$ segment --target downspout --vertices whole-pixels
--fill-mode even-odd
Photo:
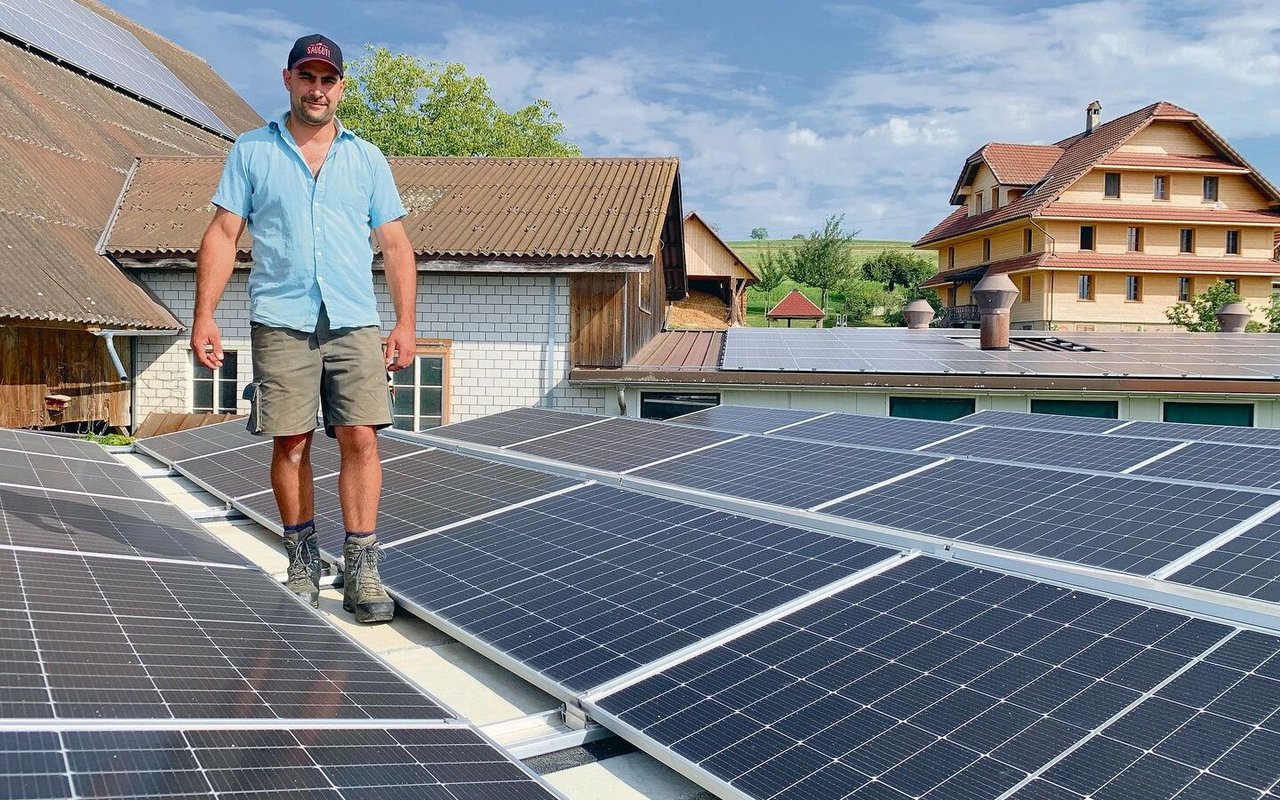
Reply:
[[[547,316],[547,329],[544,356],[544,372],[543,379],[545,389],[543,395],[545,406],[552,409],[555,405],[553,390],[555,383],[555,372],[554,357],[556,341],[556,322],[558,314],[558,275],[551,274],[546,310]]]
[[[152,336],[177,336],[181,331],[171,330],[98,330],[92,331],[93,335],[104,339],[108,355],[117,373],[119,380],[127,383],[131,380],[114,346],[114,337],[118,335],[129,337]]]

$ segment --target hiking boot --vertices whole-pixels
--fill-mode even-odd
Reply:
[[[321,561],[312,525],[295,533],[286,533],[283,538],[284,547],[289,559],[286,583],[286,588],[294,594],[308,603],[314,608],[319,605],[319,581],[321,569]]]
[[[394,603],[383,588],[377,566],[383,554],[373,534],[366,536],[348,536],[344,544],[344,610],[354,613],[357,622],[366,623],[391,621],[394,611]]]

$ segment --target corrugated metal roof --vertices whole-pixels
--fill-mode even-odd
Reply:
[[[230,142],[22,48],[0,40],[0,224],[0,317],[110,327],[177,328],[181,324],[148,292],[94,249],[111,212],[137,153],[209,155],[225,152]],[[186,68],[188,81],[207,103],[216,100],[209,87],[226,86],[203,62],[171,46],[157,56]],[[218,113],[230,122],[256,115],[237,97],[234,103],[224,99]],[[146,44],[161,40],[152,33]],[[102,7],[85,2],[97,12]]]
[[[655,257],[678,169],[676,158],[441,158],[395,157],[388,159],[408,212],[404,225],[416,252],[423,258],[597,259],[646,260]],[[209,204],[224,162],[222,158],[142,158],[106,239],[106,251],[122,256],[193,255],[213,211]],[[246,238],[240,245],[246,253],[252,243]]]

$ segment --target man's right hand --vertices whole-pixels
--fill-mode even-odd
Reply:
[[[223,364],[223,353],[219,327],[212,318],[198,319],[193,322],[190,342],[192,350],[200,364],[216,372]]]

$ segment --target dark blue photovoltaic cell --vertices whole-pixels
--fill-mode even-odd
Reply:
[[[27,453],[49,455],[115,464],[119,463],[114,457],[100,446],[86,440],[64,435],[6,429],[0,429],[0,450],[12,450]],[[0,458],[8,458],[4,454],[0,452]]]
[[[573,690],[585,690],[891,556],[895,550],[596,485],[388,549],[380,572],[389,589]]]
[[[1124,424],[1123,420],[1050,414],[982,410],[953,421],[962,424],[1014,428],[1022,428],[1087,433],[1103,433]],[[1130,435],[1122,429],[1122,435]]]
[[[13,731],[0,733],[0,789],[5,797],[154,798],[182,796],[194,798],[251,797],[371,800],[415,797],[440,800],[545,800],[554,796],[523,769],[468,727],[336,730],[281,727],[238,730],[199,729],[94,731],[88,730]]]
[[[4,484],[62,491],[86,495],[106,495],[128,498],[160,500],[164,498],[135,472],[120,462],[78,459],[33,453],[0,450],[0,484]]]
[[[181,460],[223,452],[227,450],[248,445],[269,445],[269,439],[249,433],[243,419],[224,422],[142,439],[135,444],[136,448],[171,465]]]
[[[752,436],[636,471],[634,476],[758,501],[802,508],[808,508],[938,461],[939,457],[790,440],[773,437]]]
[[[29,551],[0,551],[3,573],[0,608],[0,718],[187,719],[241,718],[441,719],[452,715],[325,623],[268,576],[257,570]]]
[[[1196,442],[1136,470],[1133,474],[1227,485],[1272,488],[1280,487],[1280,448],[1263,447],[1205,442]]]
[[[820,416],[823,412],[792,409],[780,409],[744,406],[720,405],[670,419],[668,423],[685,425],[741,433],[751,433],[762,434],[783,426]]]
[[[1229,627],[1155,609],[921,556],[592,703],[707,773],[760,800],[875,800],[919,797],[994,800],[1047,765],[1234,631]]]
[[[1256,800],[1273,795],[1280,774],[1280,637],[1242,630],[1226,642],[1076,750],[1051,765],[1040,777],[1013,796],[1022,800],[1051,797],[1067,800],[1131,800],[1135,798],[1179,798],[1186,800]]]
[[[610,471],[626,471],[666,458],[732,439],[736,434],[617,417],[606,419],[600,423],[512,446],[511,450],[589,468]]]
[[[838,413],[797,425],[780,432],[779,435],[813,441],[907,449],[912,449],[970,430],[973,426],[955,424],[947,422]]]
[[[1134,421],[1115,432],[1120,435],[1157,437],[1181,441],[1206,441],[1263,446],[1280,447],[1280,429],[1245,427],[1238,426]]]
[[[941,442],[919,451],[928,454],[944,454],[976,457],[1009,462],[1019,462],[1044,466],[1086,469],[1105,472],[1119,472],[1166,451],[1175,445],[1166,441],[1110,435],[1056,432],[1011,428],[982,428],[971,433]]]
[[[533,407],[514,409],[476,419],[434,428],[428,432],[430,436],[450,439],[497,447],[504,447],[531,439],[576,428],[605,418]]]
[[[824,509],[825,513],[860,521],[1147,576],[1272,505],[1277,497],[1254,492],[1170,484],[1124,476],[1101,476],[1026,467],[960,461],[947,463]]]
[[[1172,575],[1169,579],[1177,582],[1280,604],[1280,518],[1274,517],[1245,531]]]

